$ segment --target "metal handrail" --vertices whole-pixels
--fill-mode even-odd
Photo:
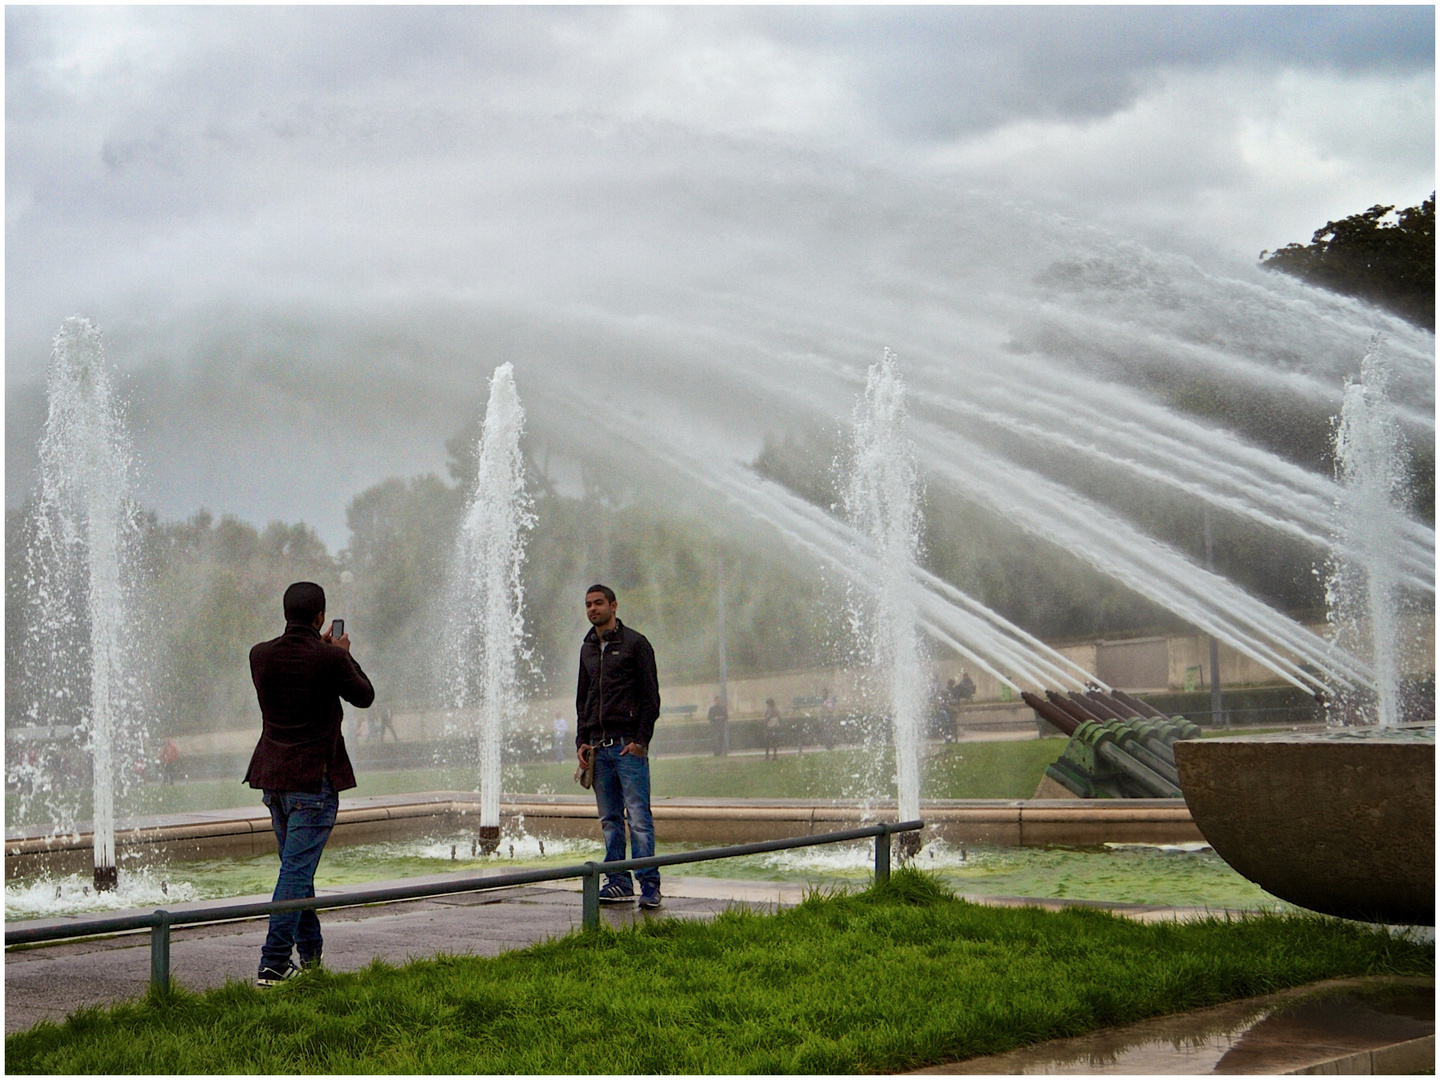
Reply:
[[[923,819],[893,824],[883,823],[842,831],[673,854],[510,873],[452,879],[448,881],[342,893],[329,896],[239,904],[180,912],[158,909],[151,914],[77,920],[61,925],[7,929],[3,938],[8,946],[129,932],[148,928],[151,932],[151,987],[163,991],[170,986],[170,929],[174,926],[221,922],[260,917],[279,912],[338,908],[419,899],[455,893],[482,891],[573,878],[582,878],[582,925],[588,931],[599,927],[599,881],[602,874],[706,861],[875,837],[875,880],[888,880],[890,869],[890,835],[923,829]]]

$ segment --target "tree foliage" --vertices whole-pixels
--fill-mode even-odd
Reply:
[[[1337,222],[1329,221],[1314,233],[1310,245],[1290,244],[1273,252],[1261,252],[1261,266],[1290,274],[1322,288],[1375,303],[1427,329],[1434,330],[1435,250],[1435,193],[1419,205],[1399,211],[1391,221],[1394,205],[1378,205]]]
[[[296,580],[316,580],[333,599],[339,587],[337,565],[311,526],[273,521],[262,530],[227,513],[217,520],[204,509],[184,522],[154,523],[145,541],[151,570],[158,631],[155,682],[161,710],[151,734],[238,727],[247,721],[259,723],[248,663],[249,647],[284,631],[281,597],[286,586]]]
[[[549,479],[544,450],[527,440],[522,443],[537,522],[528,537],[525,570],[525,619],[532,666],[527,683],[533,693],[571,693],[580,639],[587,628],[583,615],[583,589],[599,580],[620,592],[623,619],[643,630],[655,646],[662,682],[709,681],[718,675],[718,566],[725,562],[727,653],[730,674],[773,671],[825,661],[825,620],[809,604],[817,589],[803,571],[726,537],[726,525],[676,513],[674,508],[591,475],[580,497],[561,495]],[[437,681],[430,659],[443,626],[444,598],[459,520],[474,473],[472,448],[477,431],[467,431],[447,442],[454,487],[433,476],[387,480],[357,495],[347,512],[352,542],[338,559],[355,572],[354,620],[357,632],[365,635],[374,662],[366,662],[383,694],[417,705],[436,705]]]

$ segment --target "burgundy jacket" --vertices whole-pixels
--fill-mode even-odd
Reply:
[[[280,637],[255,645],[250,652],[250,665],[262,715],[262,733],[244,779],[253,788],[288,791],[319,792],[327,772],[333,790],[337,792],[357,786],[341,732],[342,710],[340,698],[362,709],[370,706],[376,696],[372,685],[358,663],[344,649],[324,642],[313,626],[289,623]]]

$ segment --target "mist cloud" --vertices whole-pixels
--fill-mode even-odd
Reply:
[[[522,393],[551,398],[530,410],[538,432],[584,445],[564,410],[636,378],[706,408],[697,420],[733,432],[742,451],[789,414],[745,387],[766,365],[822,356],[855,373],[881,346],[1002,345],[1008,332],[992,292],[1014,286],[1017,312],[1034,276],[1076,241],[1011,203],[1060,208],[1075,218],[1203,254],[1221,273],[1252,281],[1254,255],[1376,201],[1417,201],[1433,188],[1433,8],[664,9],[652,8],[13,8],[7,9],[7,492],[22,498],[48,341],[64,317],[80,311],[103,325],[128,383],[154,500],[168,515],[210,508],[317,522],[333,547],[344,542],[343,503],[375,479],[443,467],[443,441],[474,413],[493,365],[516,359]],[[848,384],[839,380],[813,411],[842,416]],[[294,446],[310,467],[281,466],[265,455],[278,445]],[[957,311],[977,318],[957,335]]]

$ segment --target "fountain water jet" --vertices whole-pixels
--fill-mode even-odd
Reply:
[[[880,568],[873,601],[851,604],[851,636],[868,660],[886,672],[892,716],[898,821],[919,818],[919,738],[929,683],[920,643],[918,609],[910,589],[918,547],[920,517],[915,450],[907,438],[905,389],[894,355],[886,348],[881,362],[870,367],[863,397],[855,405],[852,452],[844,494],[845,511],[855,529],[869,540]]]
[[[1337,478],[1342,486],[1335,503],[1336,554],[1331,559],[1326,585],[1330,621],[1337,645],[1361,656],[1367,624],[1374,675],[1375,704],[1373,718],[1380,728],[1400,723],[1400,653],[1398,637],[1399,586],[1403,577],[1396,543],[1406,519],[1399,505],[1407,480],[1404,462],[1404,439],[1389,394],[1390,371],[1382,352],[1382,340],[1377,334],[1362,360],[1359,382],[1347,382],[1334,439]]]
[[[136,643],[139,636],[129,576],[131,543],[128,442],[111,389],[100,332],[87,319],[67,318],[54,340],[47,378],[49,412],[39,450],[40,483],[27,564],[26,659],[38,691],[29,718],[54,730],[66,719],[77,719],[92,759],[94,888],[107,891],[116,888],[115,797],[131,778],[118,764],[135,758],[141,745]],[[74,804],[62,801],[75,793],[63,769],[58,751],[39,762],[22,762],[19,771],[29,770],[24,791],[63,800],[49,807],[57,832],[73,829]]]
[[[519,444],[526,418],[516,390],[512,365],[507,362],[495,368],[477,452],[478,472],[463,517],[448,591],[450,610],[446,630],[448,695],[458,715],[473,719],[478,756],[480,803],[479,844],[486,854],[493,853],[499,843],[502,727],[505,718],[515,716],[521,704],[518,665],[524,655],[523,585],[524,535],[535,524],[524,482],[524,463]]]

